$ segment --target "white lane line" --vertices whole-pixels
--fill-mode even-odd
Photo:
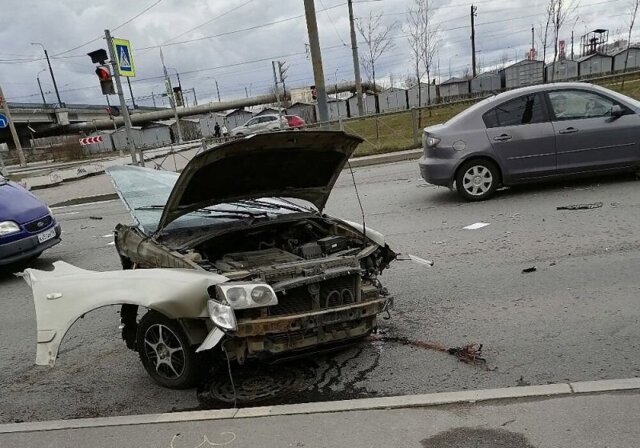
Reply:
[[[81,212],[75,211],[74,212],[70,212],[56,213],[55,215],[56,217],[63,216],[79,214]]]
[[[463,229],[468,230],[476,230],[487,226],[491,224],[488,223],[480,222],[479,222],[463,227]]]

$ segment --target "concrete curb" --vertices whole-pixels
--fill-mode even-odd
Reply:
[[[422,149],[415,149],[413,150],[370,156],[361,157],[350,160],[350,164],[352,168],[357,168],[382,164],[418,159],[423,153]],[[72,205],[77,205],[94,202],[117,199],[117,193],[102,194],[104,195],[79,197],[60,202],[50,205],[50,207],[60,207]],[[48,187],[37,187],[39,188],[49,188]],[[92,173],[93,175],[102,173]],[[68,180],[63,181],[68,183]]]
[[[354,158],[349,161],[352,168],[370,166],[380,164],[393,163],[403,161],[419,159],[423,153],[423,149],[419,148],[413,150],[393,152],[384,154]]]
[[[74,198],[56,203],[50,205],[51,208],[63,207],[68,206],[85,204],[89,203],[107,201],[111,200],[118,199],[118,196],[115,192],[98,195]]]
[[[451,404],[472,403],[522,398],[542,398],[556,396],[570,396],[593,393],[640,389],[640,378],[628,378],[628,379],[593,381],[478,390],[376,398],[260,407],[236,409],[212,410],[110,417],[4,424],[0,424],[0,434],[119,426],[229,419],[233,419],[305,414],[327,413],[436,406]]]

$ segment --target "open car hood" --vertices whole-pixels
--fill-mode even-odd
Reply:
[[[362,139],[339,131],[304,131],[300,132],[282,132],[253,135],[220,145],[195,156],[182,171],[169,196],[158,224],[158,231],[183,215],[202,208],[237,200],[276,197],[298,198],[313,203],[321,212],[342,169]]]

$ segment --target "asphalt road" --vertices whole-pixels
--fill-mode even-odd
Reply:
[[[296,393],[276,398],[271,403],[342,399],[587,380],[633,377],[640,374],[639,292],[640,234],[638,182],[629,176],[502,190],[494,200],[481,203],[465,203],[447,189],[428,186],[419,177],[415,161],[354,170],[366,216],[366,225],[385,233],[389,244],[397,251],[435,260],[432,269],[406,261],[398,262],[380,278],[396,297],[396,307],[391,320],[380,320],[381,337],[334,354],[298,363],[300,385]],[[220,406],[209,395],[205,384],[197,390],[173,391],[158,387],[147,377],[135,353],[127,350],[118,333],[118,308],[105,308],[88,314],[72,328],[63,343],[56,368],[33,366],[35,351],[35,317],[28,286],[8,271],[0,275],[1,330],[0,360],[1,422],[162,412]],[[117,222],[129,222],[128,214],[117,201],[62,208],[55,211],[64,231],[62,244],[44,254],[33,266],[45,269],[58,258],[89,270],[120,269],[110,233]],[[343,172],[326,211],[334,215],[357,221],[362,218],[348,171]],[[425,348],[427,342],[454,348],[470,342],[482,343],[487,366],[468,365],[445,353]],[[559,211],[557,205],[603,202],[603,207],[587,210]],[[490,224],[478,230],[466,230],[462,227],[479,222]],[[521,271],[534,265],[537,271],[526,274]]]

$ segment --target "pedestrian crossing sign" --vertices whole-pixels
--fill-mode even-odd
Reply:
[[[135,67],[130,44],[128,40],[112,38],[119,75],[123,76],[130,77],[135,77]]]

